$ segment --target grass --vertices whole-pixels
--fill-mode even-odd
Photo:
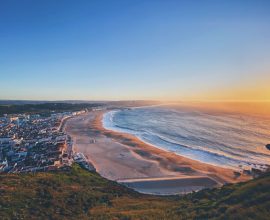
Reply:
[[[26,174],[0,174],[0,213],[1,219],[269,219],[270,211],[270,175],[266,174],[256,179],[245,183],[231,184],[218,189],[209,189],[183,196],[170,196],[166,197],[145,195],[136,192],[114,182],[104,179],[96,173],[87,171],[81,168],[76,164],[69,170],[46,173]]]

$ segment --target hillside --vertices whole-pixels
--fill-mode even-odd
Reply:
[[[257,179],[244,183],[227,185],[219,189],[205,190],[182,197],[178,196],[164,197],[145,195],[140,194],[116,183],[103,178],[96,173],[92,173],[82,169],[78,165],[74,165],[70,170],[47,173],[25,174],[0,174],[0,213],[1,219],[112,219],[267,219],[270,214],[270,173],[266,174]]]
[[[0,103],[0,117],[7,113],[10,114],[24,114],[22,113],[31,114],[41,114],[45,115],[49,114],[53,112],[76,111],[79,111],[86,108],[98,107],[104,105],[101,103],[80,103],[76,104],[68,103],[42,103],[38,104],[27,104],[17,105],[19,104],[13,105],[1,105]]]

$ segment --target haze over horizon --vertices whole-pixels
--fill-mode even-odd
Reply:
[[[0,99],[33,100],[157,100],[166,101],[170,100],[243,101],[270,101],[270,2],[266,0],[252,1],[150,1],[75,1],[39,1],[29,0],[23,1],[16,0],[12,1],[0,1],[0,77]]]

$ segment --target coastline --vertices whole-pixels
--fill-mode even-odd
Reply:
[[[102,121],[103,115],[106,111],[98,111],[94,112],[89,112],[83,115],[67,120],[66,131],[74,139],[75,148],[84,153],[95,167],[98,173],[104,177],[124,184],[140,192],[155,194],[179,194],[194,191],[205,188],[218,187],[226,183],[232,183],[244,181],[252,178],[249,176],[243,175],[237,176],[234,170],[227,168],[223,168],[203,163],[166,151],[145,143],[133,135],[124,133],[107,130],[103,127]]]

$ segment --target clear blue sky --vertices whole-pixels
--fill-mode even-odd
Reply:
[[[248,93],[252,99],[270,99],[270,93],[270,89],[257,92],[258,88],[270,87],[264,84],[270,77],[270,1],[252,0],[230,0],[165,1],[117,0],[105,1],[31,0],[0,0],[0,99],[45,99],[49,100],[70,99],[166,99],[208,99],[242,99]],[[262,92],[269,94],[262,96]]]

